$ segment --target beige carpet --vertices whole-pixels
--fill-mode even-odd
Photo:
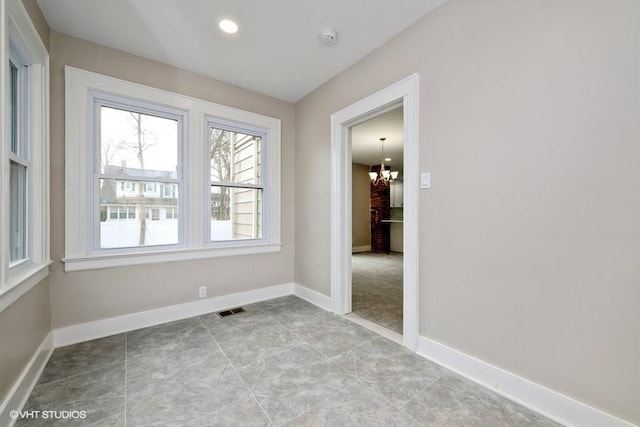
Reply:
[[[365,252],[352,255],[352,312],[361,317],[402,335],[403,297],[403,253],[395,253],[385,254]]]

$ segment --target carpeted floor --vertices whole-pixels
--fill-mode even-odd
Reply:
[[[403,253],[392,252],[388,254],[366,252],[352,254],[352,312],[360,317],[373,322],[396,333],[402,334],[403,312]]]

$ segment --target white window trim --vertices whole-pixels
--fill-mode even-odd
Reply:
[[[65,66],[65,138],[66,142],[65,195],[65,271],[72,271],[237,255],[244,255],[280,251],[281,244],[280,219],[280,120],[270,117],[174,93],[71,67]],[[93,113],[90,97],[91,92],[109,93],[115,96],[161,105],[188,112],[184,125],[187,130],[186,149],[184,155],[184,190],[190,201],[184,216],[186,226],[184,248],[157,249],[137,248],[121,253],[93,253],[91,249],[91,219],[86,214],[90,196],[85,186],[92,172],[91,146],[85,142],[90,140],[89,115]],[[210,117],[261,129],[266,135],[265,145],[269,146],[265,164],[266,179],[270,186],[268,212],[268,225],[265,221],[265,236],[259,240],[224,242],[212,246],[206,243],[207,219],[201,201],[209,192],[205,165],[202,158],[207,140],[205,133],[205,123]]]
[[[0,257],[0,312],[9,306],[41,281],[47,276],[50,263],[49,246],[49,55],[26,11],[20,0],[9,0],[0,3],[0,17],[4,18],[0,24],[0,80],[2,88],[2,100],[0,122],[2,144],[0,146],[1,206],[9,206],[9,149],[10,145],[8,100],[7,93],[10,78],[7,73],[10,54],[10,39],[17,47],[28,62],[30,119],[28,131],[30,138],[30,155],[31,172],[28,193],[29,227],[27,240],[29,260],[9,269],[9,237],[9,217],[8,209],[0,209]]]

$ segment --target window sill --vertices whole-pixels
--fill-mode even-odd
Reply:
[[[262,243],[249,245],[212,248],[187,249],[157,252],[147,252],[108,254],[93,255],[84,257],[69,257],[61,259],[65,265],[65,271],[68,272],[138,265],[202,259],[229,256],[258,254],[263,253],[279,252],[281,248],[281,243]]]
[[[27,268],[21,269],[19,273],[9,278],[5,287],[0,288],[0,313],[10,306],[48,276],[49,272],[48,270],[51,260],[43,264],[32,265]]]

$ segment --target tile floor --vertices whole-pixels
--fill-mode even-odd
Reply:
[[[366,252],[352,254],[352,312],[360,317],[375,323],[398,334],[402,334],[403,322],[403,253],[392,252],[388,254]]]
[[[44,420],[21,420],[16,425],[168,426],[542,426],[556,426],[553,422],[470,382],[353,323],[314,306],[292,295],[247,306],[247,312],[223,318],[209,314],[56,349],[23,410],[85,410],[87,415],[82,423]]]

